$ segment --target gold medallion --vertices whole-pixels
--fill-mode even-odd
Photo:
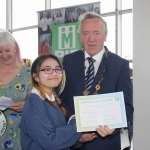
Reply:
[[[97,84],[95,87],[96,91],[100,90],[100,85]]]
[[[83,91],[84,96],[88,95],[89,92],[85,90],[84,93]]]

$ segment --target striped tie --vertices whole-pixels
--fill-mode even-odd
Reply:
[[[89,91],[90,87],[91,88],[93,80],[94,80],[94,64],[95,60],[91,57],[86,58],[88,59],[89,65],[88,69],[86,73],[85,80],[85,90],[88,91]]]

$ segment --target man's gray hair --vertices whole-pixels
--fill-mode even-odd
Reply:
[[[105,20],[98,14],[94,12],[87,12],[83,14],[79,17],[79,30],[78,30],[80,35],[81,31],[81,28],[82,22],[86,19],[99,18],[101,18],[99,19],[103,22],[104,26],[104,30],[107,34],[108,29],[107,31],[107,24]]]

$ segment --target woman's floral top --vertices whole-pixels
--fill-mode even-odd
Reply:
[[[27,96],[30,92],[32,88],[31,79],[30,68],[23,66],[19,73],[16,76],[8,85],[4,87],[2,82],[0,80],[0,97],[3,96],[10,98],[15,102],[21,101],[25,101],[25,100]],[[21,113],[16,112],[9,109],[5,109],[3,112],[5,116],[7,121],[6,125],[7,127],[5,132],[3,136],[0,135],[0,150],[22,150],[21,146],[20,131],[20,125]]]

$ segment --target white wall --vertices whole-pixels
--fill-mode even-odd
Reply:
[[[134,128],[133,149],[136,150],[150,150],[150,0],[133,0],[133,66],[133,88],[134,108],[135,108],[134,115]]]

